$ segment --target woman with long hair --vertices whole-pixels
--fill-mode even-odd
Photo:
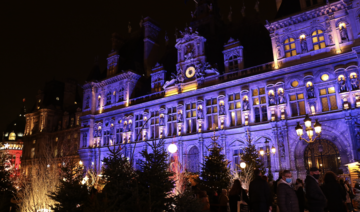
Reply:
[[[344,189],[337,180],[337,177],[334,172],[329,171],[325,174],[324,178],[324,182],[321,186],[321,188],[327,200],[327,210],[330,212],[347,212],[346,206],[345,205],[346,197],[346,193]]]
[[[236,179],[238,180],[235,180],[231,189],[229,193],[229,201],[230,211],[233,212],[237,212],[237,209],[238,201],[242,201],[246,203],[247,205],[249,202],[248,197],[245,190],[242,188],[240,180]]]

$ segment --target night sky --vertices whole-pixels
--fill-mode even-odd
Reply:
[[[110,0],[95,1],[91,0],[61,1],[39,1],[3,1],[1,5],[0,14],[1,31],[0,60],[1,73],[0,82],[1,95],[0,116],[0,133],[12,121],[18,116],[22,103],[22,99],[26,97],[26,105],[28,110],[32,109],[37,91],[43,88],[45,82],[55,79],[62,80],[69,78],[77,80],[81,85],[87,77],[94,63],[94,58],[98,55],[101,71],[106,67],[106,58],[111,49],[111,33],[116,32],[122,34],[127,33],[129,20],[133,30],[138,29],[141,16],[150,16],[160,24],[161,28],[168,31],[170,39],[174,39],[174,28],[183,29],[191,19],[190,11],[195,10],[195,4],[193,0],[188,0],[186,5],[183,0]],[[230,6],[232,6],[234,20],[240,19],[243,0],[219,0],[219,5],[223,19],[227,21]],[[266,19],[272,20],[276,13],[275,0],[260,0],[260,13]],[[256,0],[245,0],[245,6],[253,11]]]

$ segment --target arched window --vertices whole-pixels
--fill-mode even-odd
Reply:
[[[232,56],[228,59],[228,63],[229,71],[234,71],[238,70],[238,58],[235,54],[234,56]]]
[[[287,57],[295,56],[297,54],[296,51],[296,47],[295,40],[293,38],[289,38],[287,39],[286,39],[284,43],[285,55]]]
[[[106,105],[110,105],[111,103],[111,96],[112,98],[111,94],[112,96],[111,92],[108,92],[107,94],[106,101]]]
[[[312,34],[312,39],[314,51],[315,50],[321,49],[326,47],[325,43],[324,34],[322,30],[315,30]]]
[[[188,155],[187,162],[188,162],[187,166],[187,170],[190,172],[194,173],[198,173],[200,171],[199,168],[199,151],[197,147],[195,146],[193,146],[189,151],[187,157]]]

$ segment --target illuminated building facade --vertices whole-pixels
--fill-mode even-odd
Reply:
[[[54,80],[46,83],[44,89],[39,91],[36,97],[36,102],[32,110],[25,114],[26,122],[23,139],[24,145],[22,160],[23,167],[25,172],[29,173],[33,161],[40,157],[43,157],[44,152],[50,151],[56,157],[70,156],[78,158],[77,152],[80,139],[80,120],[82,104],[77,83],[73,80],[69,79],[64,82]]]
[[[296,15],[283,18],[265,25],[271,40],[273,62],[247,66],[246,48],[239,42],[246,43],[240,39],[223,36],[221,49],[212,46],[217,44],[209,34],[215,33],[204,30],[202,22],[195,18],[187,28],[177,34],[175,46],[174,51],[175,60],[171,60],[168,52],[164,55],[165,60],[150,58],[149,54],[160,54],[157,43],[160,28],[149,18],[145,19],[142,39],[144,56],[143,61],[144,71],[140,72],[126,65],[126,52],[120,53],[125,49],[124,44],[118,48],[115,36],[113,40],[113,52],[108,56],[107,75],[101,79],[90,81],[83,86],[84,91],[79,154],[85,165],[100,168],[102,159],[108,154],[108,146],[121,146],[124,155],[128,157],[134,156],[134,167],[141,158],[139,152],[148,148],[147,141],[165,139],[166,147],[174,142],[177,146],[180,160],[190,172],[198,172],[212,142],[211,137],[215,132],[226,156],[234,169],[240,162],[248,133],[259,151],[265,153],[261,157],[266,167],[272,170],[276,177],[280,169],[290,169],[295,177],[305,178],[306,169],[312,166],[317,166],[324,171],[347,171],[345,165],[360,159],[358,150],[360,146],[360,108],[359,71],[360,0],[346,0],[316,5]],[[310,144],[300,140],[295,130],[298,121],[303,125],[307,113],[314,122],[317,118],[322,126],[321,138]],[[201,0],[194,15],[202,16],[201,12],[212,14],[214,9]],[[165,67],[168,61],[172,61],[172,71]],[[212,25],[212,16],[208,15],[207,24]],[[139,95],[138,90],[143,92],[151,91],[146,94]],[[151,83],[146,83],[147,75]],[[258,61],[262,53],[260,48]],[[300,1],[303,9],[304,1]],[[276,151],[272,153],[273,146]]]

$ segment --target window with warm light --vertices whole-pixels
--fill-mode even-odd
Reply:
[[[320,89],[320,96],[322,107],[322,111],[324,112],[332,110],[337,110],[338,108],[336,98],[336,94],[335,89],[334,87],[330,87],[328,88]]]
[[[229,109],[230,126],[238,126],[242,124],[241,117],[241,106],[240,93],[235,93],[237,94],[232,94],[228,95],[228,99]]]
[[[218,129],[218,114],[217,99],[215,98],[211,99],[207,99],[206,101],[207,115],[207,129],[209,130],[213,130]],[[215,129],[213,129],[213,124],[215,125]]]
[[[285,55],[287,57],[289,57],[297,55],[296,50],[296,48],[295,39],[291,38],[287,38],[289,39],[286,39],[284,43]]]
[[[169,137],[178,135],[177,134],[177,108],[175,107],[170,107],[166,110],[168,110],[167,119],[167,129],[168,135]]]
[[[190,104],[186,104],[186,132],[189,133],[196,133],[196,103],[188,103]]]
[[[315,30],[312,34],[312,39],[314,51],[315,50],[321,49],[326,47],[324,36],[324,34],[322,30]]]
[[[328,81],[329,79],[329,75],[328,74],[324,74],[321,76],[321,80],[324,81]]]
[[[16,134],[13,132],[11,132],[9,136],[8,140],[16,140]]]
[[[253,91],[253,97],[255,92],[255,94],[258,94],[256,98],[253,98],[254,113],[255,117],[255,122],[259,122],[266,121],[268,120],[267,116],[267,112],[266,97],[265,87],[261,87],[263,88],[255,89]]]
[[[297,87],[299,85],[298,80],[297,82],[296,80],[292,82],[291,85],[293,87]]]
[[[290,95],[290,103],[291,113],[293,117],[301,115],[305,115],[306,113],[305,107],[304,94],[302,93],[298,94],[296,94]]]

